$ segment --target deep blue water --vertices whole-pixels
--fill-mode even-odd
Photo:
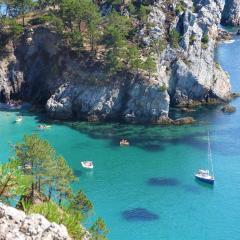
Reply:
[[[109,240],[201,240],[205,239],[214,240],[240,240],[240,230],[239,226],[240,218],[240,136],[240,98],[232,101],[232,105],[237,106],[237,112],[232,114],[223,114],[220,110],[221,106],[215,107],[202,108],[191,114],[198,120],[198,124],[190,126],[135,126],[119,124],[105,124],[77,123],[65,125],[61,124],[53,124],[52,129],[41,131],[36,130],[36,126],[42,119],[36,116],[25,113],[23,122],[19,124],[14,123],[17,113],[0,111],[0,158],[3,163],[12,154],[8,143],[19,141],[25,133],[37,132],[52,143],[60,154],[64,155],[80,180],[78,184],[74,185],[74,189],[82,188],[95,206],[95,216],[103,216],[110,231]],[[217,59],[224,69],[229,73],[234,91],[240,91],[240,40],[236,41],[230,44],[220,44],[217,50]],[[210,130],[216,183],[213,187],[196,182],[193,175],[197,169],[207,167],[207,134]],[[86,159],[94,161],[95,167],[93,171],[82,170],[80,162]],[[119,140],[123,137],[129,138],[131,147],[119,147]]]

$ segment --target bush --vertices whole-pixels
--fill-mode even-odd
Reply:
[[[177,3],[175,11],[176,15],[179,15],[180,13],[185,11],[184,1],[183,3],[183,1],[179,1],[181,2]]]
[[[177,48],[179,47],[180,35],[180,34],[176,29],[172,29],[172,31],[171,31],[169,36],[170,38],[170,42],[172,47]]]
[[[195,40],[195,36],[196,35],[192,34],[189,39],[189,40],[190,45],[194,45],[192,44],[194,43],[196,39]]]
[[[42,215],[46,217],[50,222],[54,222],[58,224],[62,224],[66,226],[68,232],[73,238],[77,240],[81,240],[84,233],[84,231],[81,225],[80,224],[80,220],[81,222],[82,218],[81,214],[73,213],[70,211],[63,208],[60,208],[58,205],[51,201],[47,202],[35,205],[31,205],[27,211],[29,213],[37,213]]]
[[[160,87],[160,91],[163,92],[167,90],[167,87],[165,83],[163,83]]]
[[[42,16],[43,17],[34,18],[30,20],[29,19],[29,24],[34,25],[32,26],[36,25],[40,25],[46,23],[46,19]]]
[[[203,42],[201,43],[207,44],[209,41],[209,36],[206,34],[204,34],[201,40]]]

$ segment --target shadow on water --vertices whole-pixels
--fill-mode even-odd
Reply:
[[[212,184],[205,183],[197,179],[195,179],[195,182],[202,187],[206,188],[207,189],[213,189],[214,187],[214,185]]]
[[[157,214],[153,213],[148,210],[144,208],[133,208],[135,209],[127,210],[122,212],[122,216],[125,220],[130,221],[151,221],[158,220],[159,218],[159,216]]]
[[[79,170],[74,170],[74,175],[77,177],[79,177],[83,175],[83,171]]]
[[[168,178],[161,177],[157,178],[150,178],[147,180],[147,184],[151,186],[175,186],[180,185],[180,181],[174,178]]]
[[[38,124],[51,124],[68,126],[75,130],[87,135],[95,139],[104,139],[108,140],[110,148],[119,147],[119,141],[123,138],[130,140],[130,145],[151,152],[163,151],[170,145],[176,146],[177,145],[186,145],[204,151],[207,149],[207,137],[208,121],[215,118],[216,111],[217,107],[211,106],[207,107],[200,107],[198,111],[191,113],[196,119],[200,116],[199,118],[203,117],[208,119],[200,119],[206,122],[192,125],[174,126],[144,125],[134,125],[119,123],[115,123],[111,122],[107,123],[73,122],[63,122],[49,119],[45,114],[39,113],[32,113],[27,110],[16,110],[21,116],[34,116]],[[212,144],[215,152],[226,155],[231,154],[233,155],[240,154],[240,149],[236,148],[234,143],[235,139],[229,139],[225,140],[224,136],[234,133],[240,129],[223,129],[217,130],[216,128],[215,135],[221,136],[221,140],[216,139],[216,145]],[[206,111],[206,114],[202,113]]]
[[[191,185],[184,185],[182,186],[185,191],[188,192],[198,194],[200,194],[200,191],[198,187]]]
[[[207,134],[206,129],[202,125],[188,126],[159,126],[131,125],[115,123],[96,123],[76,122],[71,123],[65,123],[70,127],[84,134],[86,134],[92,138],[99,139],[105,139],[109,140],[109,147],[119,147],[119,141],[123,138],[130,140],[130,145],[136,147],[141,148],[147,151],[153,152],[154,151],[164,151],[167,145],[178,145],[182,144],[187,145],[200,149],[206,149],[207,143],[205,138]]]

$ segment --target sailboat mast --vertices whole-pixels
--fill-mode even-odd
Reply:
[[[208,158],[210,162],[211,166],[212,174],[214,175],[213,167],[212,156],[211,149],[210,140],[209,131],[208,134]]]

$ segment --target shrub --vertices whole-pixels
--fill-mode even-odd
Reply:
[[[192,34],[189,39],[189,40],[190,45],[194,45],[192,44],[194,43],[196,39],[195,40],[195,36],[196,35]]]
[[[207,44],[209,41],[209,36],[206,34],[204,34],[201,40],[203,42],[201,43]]]
[[[181,2],[177,3],[175,11],[176,15],[179,15],[182,11],[183,13],[185,9],[184,2],[183,1],[179,1]]]
[[[176,29],[172,29],[169,35],[170,39],[170,44],[171,42],[172,47],[177,48],[179,47],[180,35],[180,34]]]
[[[58,205],[51,201],[47,202],[46,202],[39,204],[30,206],[27,212],[31,214],[32,213],[37,213],[42,215],[46,217],[50,222],[54,222],[58,224],[62,224],[66,226],[68,232],[73,238],[77,240],[81,240],[84,233],[84,231],[81,225],[80,224],[80,220],[82,220],[82,218],[81,214],[73,213],[70,211],[63,208],[60,208]]]
[[[160,91],[163,92],[167,90],[167,87],[165,83],[163,83],[160,87]]]

